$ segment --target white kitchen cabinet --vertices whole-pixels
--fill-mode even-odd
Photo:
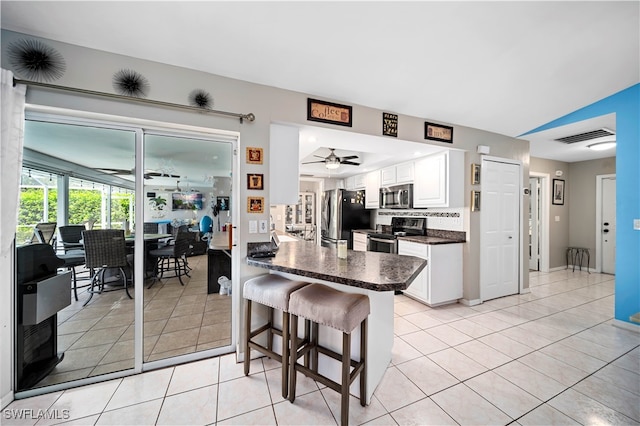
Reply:
[[[353,250],[356,251],[366,251],[367,249],[367,234],[359,232],[353,232]]]
[[[396,166],[392,166],[381,169],[380,174],[381,172],[381,184],[382,186],[386,186],[395,184],[396,180]]]
[[[464,207],[464,152],[458,151],[444,151],[439,153],[425,157],[415,162],[414,173],[414,184],[413,193],[414,208],[443,207]]]
[[[455,302],[462,297],[463,288],[462,271],[462,260],[463,252],[461,243],[431,245],[398,239],[398,254],[416,256],[427,260],[428,264],[414,281],[404,292],[408,296],[432,306]]]
[[[414,163],[413,162],[407,163],[400,164],[396,166],[396,184],[411,183],[414,179]]]
[[[375,209],[379,208],[380,200],[380,195],[379,191],[380,185],[380,171],[376,171],[370,172],[366,174],[365,185],[365,208],[370,209]]]
[[[413,162],[409,163],[405,163],[384,168],[380,172],[381,176],[381,180],[380,182],[382,186],[387,186],[391,185],[409,183],[413,182],[414,176],[414,163]]]
[[[345,189],[350,190],[358,190],[365,189],[366,183],[366,174],[360,174],[345,178]]]

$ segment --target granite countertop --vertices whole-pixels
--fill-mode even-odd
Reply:
[[[441,244],[464,243],[466,242],[466,240],[460,239],[455,239],[430,236],[406,236],[398,237],[398,241],[399,240],[414,242],[418,243],[434,245]]]
[[[321,247],[309,242],[286,242],[281,244],[274,258],[255,258],[247,257],[247,264],[253,266],[346,285],[374,291],[393,291],[406,289],[426,266],[428,261],[415,257],[373,252],[365,252],[349,250],[347,259],[338,259],[335,248]]]

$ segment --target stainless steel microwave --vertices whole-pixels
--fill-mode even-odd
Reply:
[[[379,207],[385,209],[409,209],[413,208],[413,184],[405,184],[403,185],[399,185],[380,188],[380,202]]]

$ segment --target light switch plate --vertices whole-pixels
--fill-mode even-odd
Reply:
[[[268,231],[267,220],[260,220],[259,223],[259,233],[267,233]]]
[[[559,222],[560,220],[560,216],[555,216],[555,222]]]
[[[256,220],[250,220],[249,223],[249,233],[257,233],[258,231],[258,224]]]

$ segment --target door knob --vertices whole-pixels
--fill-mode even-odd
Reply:
[[[509,235],[508,239],[512,239],[514,237],[510,236]]]

